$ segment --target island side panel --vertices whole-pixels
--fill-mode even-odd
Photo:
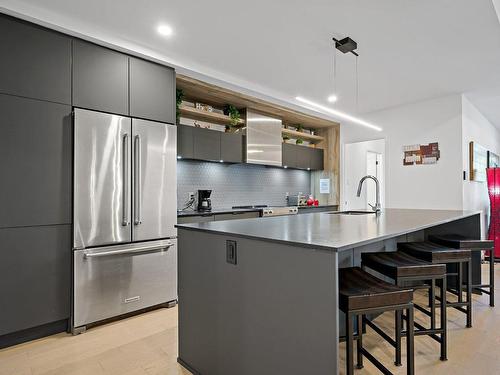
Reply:
[[[322,251],[282,244],[227,236],[179,228],[179,257],[178,261],[179,289],[179,360],[198,373],[205,375],[258,375],[274,374],[301,375],[309,373],[330,375],[338,373],[338,329],[337,256],[335,252]],[[226,240],[237,241],[237,265],[232,265],[226,261]]]

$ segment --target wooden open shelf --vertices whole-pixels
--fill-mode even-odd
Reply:
[[[310,141],[314,143],[321,142],[325,140],[325,138],[317,135],[314,135],[285,128],[282,128],[282,134],[284,134],[288,135],[292,138],[301,138],[301,139]]]
[[[197,120],[210,122],[218,124],[227,125],[231,124],[231,118],[228,116],[220,113],[214,112],[210,112],[202,110],[192,107],[182,105],[179,107],[181,116],[192,119]],[[241,118],[237,124],[242,125],[245,123]]]

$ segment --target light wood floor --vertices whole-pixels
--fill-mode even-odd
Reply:
[[[60,334],[0,351],[0,375],[182,375],[191,374],[176,363],[177,351],[177,308],[159,310],[111,324],[94,328],[79,336]],[[449,359],[446,363],[439,361],[439,349],[436,342],[426,337],[416,337],[416,374],[500,374],[500,307],[490,309],[487,296],[476,296],[474,306],[473,328],[469,329],[464,328],[465,318],[463,314],[449,310]],[[364,341],[365,346],[385,364],[391,364],[393,360],[393,349],[383,343],[375,333],[369,329]],[[393,322],[392,315],[388,314],[378,318],[377,322],[392,332]],[[360,375],[380,373],[365,359],[365,369],[355,371]],[[390,366],[391,370],[397,374],[406,374],[404,366],[400,368]],[[500,265],[496,271],[497,284],[500,284]],[[345,365],[342,360],[341,374]],[[310,375],[315,375],[312,368]],[[483,272],[487,270],[483,264]]]

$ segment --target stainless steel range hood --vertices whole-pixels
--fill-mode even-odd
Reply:
[[[247,163],[274,166],[282,166],[282,135],[281,131],[282,125],[282,120],[257,113],[247,109],[246,114],[246,149]]]

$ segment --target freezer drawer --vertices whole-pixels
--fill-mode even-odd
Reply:
[[[148,307],[168,302],[177,299],[177,245],[176,240],[163,240],[97,248],[93,249],[75,251],[74,258],[74,297],[73,328],[80,327],[95,322]]]

